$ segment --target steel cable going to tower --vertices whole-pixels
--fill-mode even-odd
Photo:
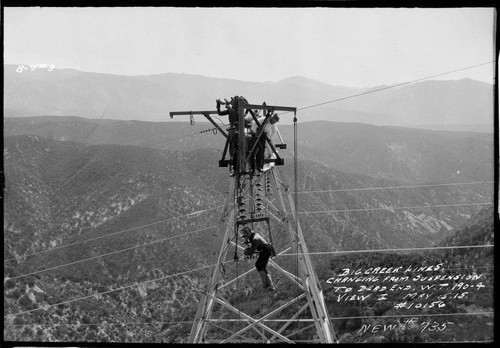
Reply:
[[[476,245],[454,246],[433,247],[419,248],[400,248],[378,249],[356,250],[350,250],[340,251],[342,250],[334,251],[313,252],[309,252],[306,254],[313,255],[341,254],[360,253],[372,253],[387,252],[406,251],[443,250],[457,249],[480,248],[487,248],[494,247],[494,244],[486,244],[484,245]],[[283,253],[285,254],[280,254],[280,256],[294,256],[294,253]]]
[[[94,126],[91,130],[85,137],[83,142],[81,143],[87,143],[90,137],[95,131],[99,125],[99,121],[102,121],[110,105],[109,101],[108,103],[102,112],[101,115],[96,121]],[[59,187],[61,188],[67,185],[70,181],[71,177]]]
[[[37,255],[43,253],[50,252],[71,246],[73,246],[84,243],[120,234],[143,228],[148,227],[167,222],[198,214],[215,209],[222,207],[223,206],[217,206],[213,208],[209,208],[202,210],[171,218],[144,225],[142,225],[119,231],[114,232],[104,235],[96,237],[86,239],[76,242],[66,244],[58,246],[53,248],[32,253],[23,255],[23,257],[27,257]],[[6,262],[10,261],[17,260],[17,258],[12,258],[3,261]],[[91,231],[92,229],[88,230]]]
[[[185,138],[200,134],[202,134],[211,131],[215,134],[217,130],[217,128],[209,128],[211,129],[207,129],[183,135],[173,139],[169,139],[146,145],[149,146],[147,147],[154,146],[164,144],[175,141]],[[226,126],[226,125],[219,117],[215,116],[212,116],[216,118],[217,118],[222,125],[222,126]],[[125,143],[121,145],[123,145],[130,144],[134,144],[132,143]]]
[[[442,73],[432,75],[405,82],[383,87],[352,95],[312,105],[296,109],[299,110],[305,110],[311,108],[344,100],[361,96],[378,92],[393,88],[402,86],[436,77],[447,75],[453,73],[462,71],[474,68],[481,66],[495,63],[495,61],[486,62],[449,71]],[[289,113],[289,111],[280,113],[279,115]]]
[[[185,274],[198,271],[216,266],[217,264],[211,265],[180,272],[162,277],[122,287],[115,289],[94,294],[69,300],[50,305],[43,308],[37,308],[12,314],[9,314],[15,316],[29,313],[40,310],[47,310],[53,307],[95,297],[96,296],[100,296],[114,292],[123,290],[143,285],[152,282],[158,281]],[[460,249],[472,247],[472,248],[487,247],[493,247],[493,245],[481,245],[477,246],[457,246],[445,247],[423,248],[403,248],[395,249],[373,250],[362,250],[340,251],[313,253],[308,253],[309,255],[320,254],[329,254],[352,253],[365,253],[387,251],[409,251],[426,250],[449,249]],[[336,319],[331,318],[331,320],[349,319],[346,317],[334,318]],[[233,260],[228,260],[221,263],[233,263]],[[291,256],[294,254],[280,254],[280,256]],[[359,316],[359,318],[369,318],[372,316]],[[457,315],[464,315],[464,313],[457,313]],[[450,312],[443,315],[452,315]],[[480,312],[479,315],[485,314],[484,312]],[[390,318],[395,316],[386,316]],[[438,317],[440,314],[436,314]],[[470,313],[465,313],[469,315]]]
[[[397,314],[377,316],[373,315],[361,316],[350,316],[331,318],[329,319],[333,320],[366,319],[395,318],[422,317],[438,317],[461,316],[471,316],[475,315],[482,316],[482,315],[487,316],[494,315],[494,311],[485,311],[483,312],[463,312],[441,313],[410,314]],[[46,326],[44,327],[51,326],[104,326],[102,327],[111,326],[138,325],[152,325],[151,322],[143,323],[138,323],[134,322],[132,323],[121,322],[117,323],[101,323],[97,324],[87,323],[89,324],[81,323],[48,323],[44,324],[40,323],[4,324],[6,326]],[[195,321],[160,321],[152,323],[155,324],[191,324]],[[274,319],[274,321],[280,321],[280,319]],[[281,319],[281,321],[286,321],[286,319]],[[116,289],[112,291],[120,291]],[[341,307],[344,308],[351,308],[349,307]],[[61,305],[60,303],[55,305]]]
[[[47,306],[43,308],[37,308],[8,315],[16,316],[33,312],[40,310],[47,310],[54,307],[78,301],[108,294],[113,292],[120,291],[143,285],[150,282],[154,282],[181,275],[213,267],[216,264],[184,271],[158,278],[110,290],[61,302]],[[427,316],[432,317],[436,316],[473,315],[491,315],[495,313],[491,312],[466,312],[468,313],[459,312],[455,313],[412,314],[411,316]],[[408,317],[408,314],[403,315],[393,314],[395,315],[373,316],[355,316],[332,318],[329,319],[331,320],[364,319],[379,318]],[[41,324],[32,324],[27,323],[23,324],[17,324],[5,325],[8,326],[13,326],[20,325],[24,326],[35,325],[43,326],[60,325],[72,326],[73,324],[50,324],[45,325]],[[91,325],[101,326],[121,325],[125,325],[128,323],[106,323],[104,324],[88,324]],[[191,323],[193,322],[175,321],[170,322],[164,322],[167,323]],[[225,261],[224,263],[231,262],[233,261]],[[142,323],[132,323],[136,325]],[[75,324],[73,325],[83,325],[81,324]]]
[[[407,206],[399,207],[370,208],[350,209],[335,210],[313,211],[302,211],[298,214],[306,214],[329,213],[340,213],[351,212],[374,211],[390,210],[413,209],[432,208],[455,207],[468,206],[489,205],[493,205],[493,202],[480,202],[476,203],[470,203],[452,204],[430,205]]]
[[[205,228],[194,231],[184,233],[179,235],[173,236],[168,237],[127,248],[122,249],[111,252],[72,262],[48,268],[24,274],[8,278],[9,280],[13,280],[49,271],[70,266],[84,262],[93,260],[123,252],[132,250],[143,247],[152,245],[158,243],[188,235],[197,233],[214,228],[218,227],[218,225],[214,225]]]
[[[149,283],[159,281],[170,278],[210,268],[216,266],[217,264],[210,265],[201,267],[180,272],[149,280],[143,281],[139,283],[129,285],[120,287],[119,288],[101,292],[90,295],[80,297],[50,305],[43,308],[37,308],[33,309],[12,314],[10,315],[19,316],[17,315],[27,314],[36,311],[42,310],[46,311],[50,308],[82,300],[104,295],[118,291],[140,286]],[[231,261],[225,261],[228,262],[233,262]]]
[[[489,184],[494,184],[494,181],[485,181],[481,182],[471,182],[453,183],[431,184],[414,185],[396,186],[387,186],[373,187],[357,188],[337,189],[319,190],[303,191],[299,191],[296,193],[301,194],[320,193],[337,192],[364,191],[375,190],[398,189],[426,188],[431,187],[442,187],[451,186],[466,185]]]
[[[359,253],[382,252],[407,251],[450,249],[484,248],[490,247],[494,247],[493,243],[485,245],[477,245],[455,246],[439,247],[417,248],[405,248],[383,249],[354,250],[344,251],[313,252],[303,253],[281,253],[280,256],[288,256],[311,255],[336,254]],[[91,258],[79,260],[74,262],[68,263],[50,268],[14,277],[7,279],[12,280],[24,277],[68,266],[102,257],[107,256],[125,251],[133,250],[134,249],[183,236],[196,233],[216,227],[218,225],[214,225],[209,227],[186,233],[157,240],[137,246],[119,250],[105,254],[102,254]],[[235,261],[236,265],[239,263]],[[233,261],[227,261],[228,263]]]

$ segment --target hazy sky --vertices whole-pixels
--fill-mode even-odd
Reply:
[[[335,85],[366,87],[399,83],[493,61],[495,57],[494,8],[431,8],[427,9],[355,8],[183,8],[175,7],[153,8],[70,8],[5,7],[4,12],[4,64],[49,64],[59,68],[73,68],[84,71],[129,75],[156,74],[169,72],[195,74],[256,82],[276,81],[292,76],[303,76]],[[493,83],[494,63],[435,78],[436,79],[455,79],[467,77]]]

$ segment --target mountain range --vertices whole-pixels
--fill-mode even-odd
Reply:
[[[215,110],[215,100],[219,98],[229,98],[235,95],[243,95],[250,103],[259,104],[265,101],[269,105],[293,106],[298,108],[298,120],[302,122],[320,120],[425,128],[437,130],[471,130],[493,132],[494,89],[492,85],[469,79],[454,81],[424,81],[398,86],[380,86],[368,88],[356,88],[331,85],[299,76],[289,78],[276,82],[252,82],[185,74],[168,73],[156,75],[127,76],[85,72],[72,69],[55,69],[51,71],[44,69],[26,70],[19,73],[16,65],[4,65],[4,115],[8,117],[31,116],[77,116],[95,119],[106,119],[160,121],[167,119],[170,111]],[[289,113],[282,116],[281,124],[291,124],[293,116]]]
[[[162,128],[157,124],[150,125],[146,122],[99,121],[75,118],[39,118],[6,119],[4,153],[6,183],[4,221],[6,242],[3,249],[7,258],[25,259],[26,255],[49,249],[87,237],[103,236],[111,232],[142,226],[201,210],[212,209],[222,205],[226,196],[230,178],[227,169],[218,167],[221,149],[201,141],[207,137],[204,133],[187,148],[182,145],[186,139],[170,142],[168,149],[124,144],[137,140],[129,136],[117,136],[124,133],[143,135],[148,126],[161,134]],[[485,204],[492,202],[493,190],[491,157],[493,142],[488,134],[474,133],[437,132],[422,130],[398,130],[388,127],[313,122],[303,126],[303,132],[312,136],[299,142],[298,175],[299,203],[302,211],[301,220],[310,249],[316,251],[395,247],[418,247],[435,245]],[[168,236],[185,229],[201,229],[217,224],[217,211],[208,211],[201,220],[196,216],[175,223],[176,228],[166,232],[156,227],[147,228],[148,233],[127,238],[125,248],[139,244],[155,235]],[[88,257],[99,250],[104,253],[112,246],[123,245],[123,236],[117,235],[104,244],[99,240],[93,248],[67,248],[66,261]],[[283,152],[285,164],[281,169],[290,184],[294,181],[293,159],[290,152]],[[205,262],[210,255],[200,247],[203,243],[199,239],[191,245],[200,258],[190,258],[194,262]],[[176,122],[163,126],[173,134],[180,134],[185,125]],[[383,149],[395,150],[393,170],[383,155]],[[93,144],[82,142],[90,130]],[[329,147],[323,144],[336,142],[335,151],[326,151]],[[329,210],[353,212],[328,214]],[[361,168],[354,158],[363,159]]]
[[[488,133],[437,131],[396,127],[389,127],[350,123],[319,121],[297,124],[297,153],[299,159],[308,159],[347,173],[362,173],[378,178],[393,180],[410,184],[417,184],[434,182],[449,183],[476,181],[492,181],[493,163],[493,135]],[[52,117],[4,118],[4,132],[5,136],[28,134],[43,136],[57,140],[82,142],[92,144],[114,144],[139,146],[165,150],[187,152],[204,148],[212,148],[221,154],[225,139],[219,134],[214,134],[213,126],[198,122],[191,126],[189,121],[144,122],[138,121],[92,120],[76,117]],[[293,163],[294,129],[289,125],[280,125],[278,129],[287,147],[281,154],[289,164]],[[274,143],[280,143],[280,138],[275,136]]]

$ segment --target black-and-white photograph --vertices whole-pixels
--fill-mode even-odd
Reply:
[[[494,343],[494,226],[498,218],[496,80],[497,55],[496,44],[497,13],[495,7],[348,7],[330,7],[325,4],[299,7],[3,7],[3,220],[3,346],[66,344],[70,347],[116,343],[249,343],[339,343]]]

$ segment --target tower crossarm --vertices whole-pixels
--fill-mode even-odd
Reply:
[[[247,104],[245,106],[246,109],[268,110],[281,111],[293,112],[296,113],[297,109],[296,107],[279,106],[267,105]]]
[[[174,111],[169,113],[171,120],[174,116],[189,115],[192,117],[194,115],[202,115],[206,117],[216,128],[227,140],[228,136],[227,133],[214,121],[210,115],[214,114],[216,115],[219,113],[216,111]]]

